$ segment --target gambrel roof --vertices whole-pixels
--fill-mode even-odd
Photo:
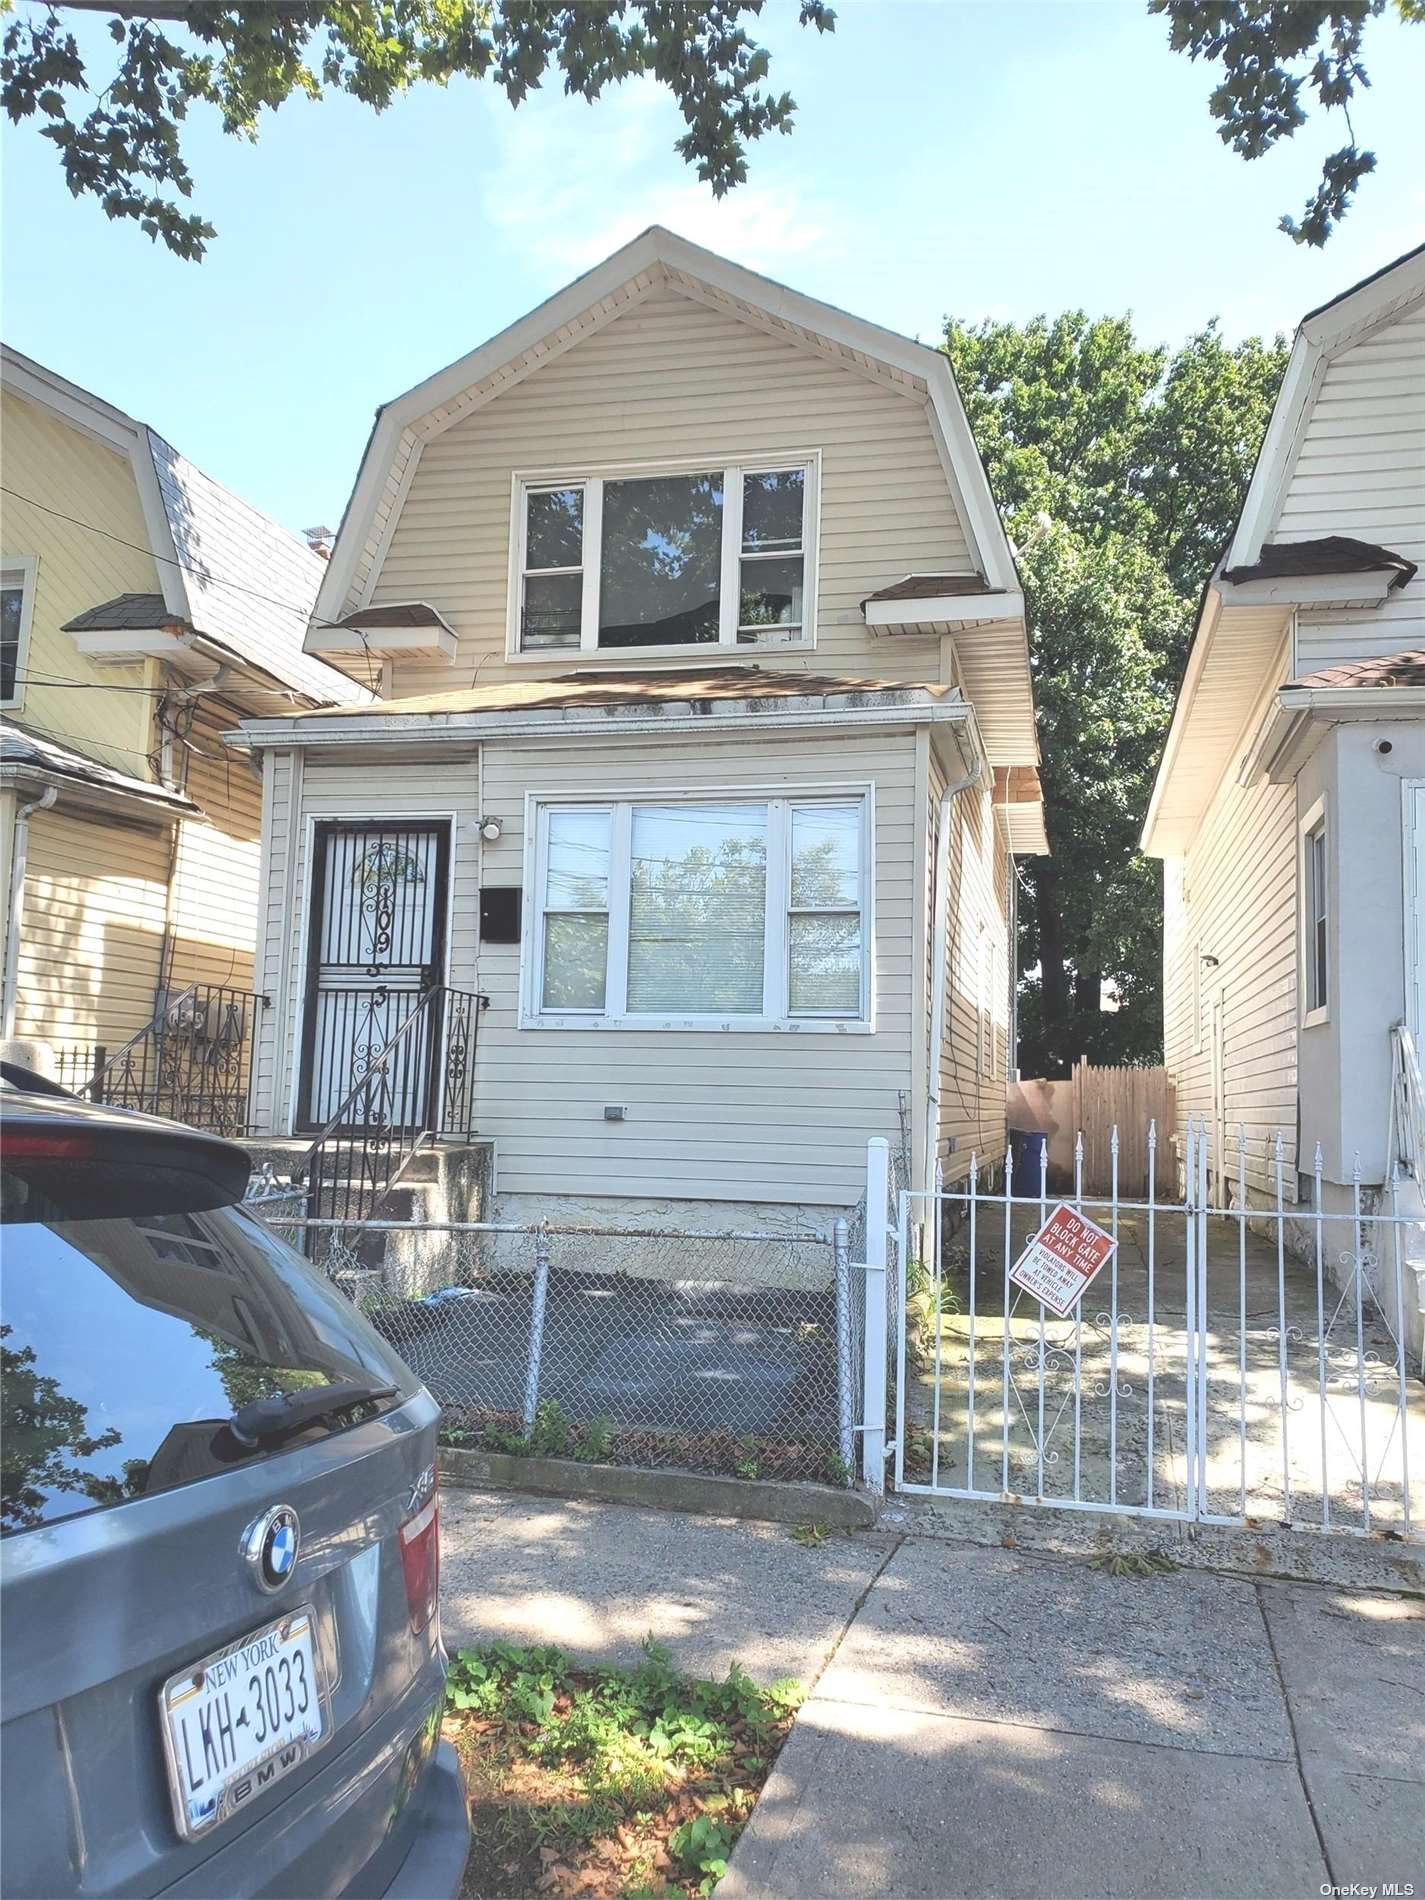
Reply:
[[[1287,506],[1321,392],[1342,357],[1404,319],[1418,330],[1425,305],[1425,246],[1420,246],[1303,318],[1232,539],[1205,590],[1188,660],[1143,831],[1143,850],[1154,856],[1177,856],[1186,846],[1218,785],[1247,739],[1243,721],[1281,657],[1296,610],[1378,610],[1412,581],[1418,568],[1407,553],[1330,530],[1342,519],[1340,498],[1349,476],[1311,474],[1309,512]],[[1370,469],[1372,484],[1400,481],[1410,459],[1392,451],[1382,470]],[[1407,432],[1411,425],[1377,406],[1370,430]]]
[[[171,624],[203,638],[302,698],[318,704],[356,705],[371,696],[366,689],[304,650],[304,637],[326,563],[299,538],[205,474],[152,429],[7,346],[0,355],[5,387],[127,458],[132,466],[161,588],[161,596],[129,596],[122,610],[115,601],[102,602],[70,624],[73,631],[159,630]]]
[[[962,622],[977,634],[960,654],[962,679],[989,724],[1006,730],[1006,757],[1027,761],[1037,757],[1022,592],[1015,564],[945,353],[764,278],[655,225],[486,343],[379,409],[317,600],[313,625],[345,623],[371,605],[371,595],[425,445],[658,292],[669,289],[897,392],[922,408],[966,539],[970,571],[939,595],[970,589],[986,603],[977,617],[967,605]]]

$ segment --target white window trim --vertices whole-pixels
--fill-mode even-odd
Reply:
[[[1315,802],[1298,822],[1299,1020],[1303,1029],[1324,1025],[1331,1020],[1330,1000],[1335,959],[1331,942],[1332,888],[1330,849],[1331,838],[1327,802],[1324,795]],[[1326,1002],[1313,1008],[1308,1002],[1314,945],[1314,920],[1309,914],[1310,880],[1308,868],[1310,839],[1319,830],[1324,834],[1323,873],[1325,884],[1324,904],[1327,933]]]
[[[869,1035],[875,1033],[875,796],[873,784],[838,782],[800,785],[663,787],[616,790],[599,799],[558,791],[526,793],[520,977],[520,1029],[539,1031],[686,1031],[693,1032]],[[636,804],[765,804],[785,811],[779,850],[768,855],[763,1015],[743,1016],[691,1013],[676,1016],[630,1013],[624,1008],[627,967],[630,809]],[[862,804],[860,908],[863,940],[860,1016],[791,1015],[785,1006],[790,938],[790,812],[797,806],[837,802]],[[613,812],[606,1004],[605,1011],[543,1011],[544,892],[547,857],[547,812],[556,809]]]
[[[22,705],[25,694],[25,678],[35,597],[38,557],[31,555],[4,555],[0,560],[0,581],[6,587],[21,586],[21,610],[15,669],[15,690],[9,697],[0,697],[0,708],[11,709]]]
[[[789,450],[783,453],[701,458],[516,471],[512,478],[509,567],[507,585],[507,660],[525,665],[600,664],[627,667],[651,658],[706,663],[710,656],[756,659],[771,654],[808,652],[816,647],[817,588],[820,511],[820,453],[816,450]],[[598,646],[599,592],[603,488],[606,481],[666,475],[706,473],[715,469],[724,475],[719,638],[717,642],[609,648]],[[798,641],[738,642],[743,474],[800,468],[804,472],[802,630]],[[584,491],[584,545],[581,640],[578,648],[520,650],[527,516],[525,497],[530,490],[578,487]]]

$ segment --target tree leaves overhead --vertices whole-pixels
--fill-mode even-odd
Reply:
[[[0,103],[12,122],[38,117],[42,135],[56,146],[71,193],[96,197],[110,218],[129,218],[181,258],[200,259],[216,230],[200,214],[184,209],[194,184],[182,151],[183,122],[194,103],[217,109],[225,133],[256,139],[261,113],[290,99],[343,91],[379,112],[415,83],[490,78],[516,106],[553,76],[567,93],[593,101],[622,79],[649,74],[674,95],[687,128],[675,148],[719,197],[747,178],[747,146],[770,132],[791,131],[795,101],[768,88],[770,58],[743,25],[762,11],[762,0],[338,0],[58,0],[6,26],[0,58]],[[114,71],[92,72],[64,15],[105,15],[117,53]],[[830,32],[836,16],[825,0],[801,0],[800,24]]]
[[[1376,168],[1376,155],[1358,145],[1350,115],[1351,101],[1371,84],[1360,54],[1366,23],[1392,6],[1405,23],[1425,23],[1425,0],[1246,0],[1149,0],[1149,11],[1167,16],[1172,50],[1221,64],[1222,76],[1209,101],[1222,140],[1244,159],[1257,159],[1308,122],[1304,95],[1325,110],[1342,112],[1348,142],[1324,159],[1320,180],[1300,219],[1284,215],[1278,226],[1297,242],[1320,248],[1348,210],[1360,180]]]
[[[1026,860],[1021,910],[1021,1066],[1027,1074],[1059,1074],[1080,1054],[1102,1062],[1154,1060],[1161,1047],[1161,901],[1159,868],[1137,854],[1137,841],[1203,583],[1233,525],[1285,365],[1286,345],[1251,340],[1230,348],[1211,324],[1174,352],[1138,343],[1129,318],[1091,318],[1079,311],[1025,323],[947,324],[945,343],[999,504],[1018,547],[1027,599],[1051,858]],[[1099,1007],[1105,984],[1118,1000],[1116,1011]]]

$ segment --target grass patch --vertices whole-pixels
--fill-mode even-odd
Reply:
[[[444,1406],[440,1442],[453,1448],[495,1451],[524,1456],[566,1457],[582,1462],[657,1468],[668,1467],[746,1479],[808,1480],[846,1488],[855,1478],[832,1442],[815,1438],[781,1439],[726,1432],[672,1433],[616,1426],[608,1417],[580,1423],[571,1418],[556,1400],[545,1400],[537,1408],[533,1429],[527,1432],[519,1415],[454,1403]]]
[[[723,1683],[692,1679],[677,1673],[666,1650],[649,1641],[636,1669],[582,1668],[558,1647],[499,1644],[459,1651],[450,1667],[445,1731],[460,1753],[470,1798],[473,1841],[463,1900],[509,1900],[530,1895],[587,1896],[591,1900],[660,1900],[709,1894],[718,1881],[803,1696],[792,1681],[761,1688],[734,1666]]]

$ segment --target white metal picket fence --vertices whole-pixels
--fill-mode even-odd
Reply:
[[[1251,1157],[1241,1135],[1222,1158],[1235,1205],[1215,1206],[1218,1164],[1206,1129],[1194,1122],[1166,1194],[1160,1192],[1157,1129],[1150,1128],[1144,1198],[1119,1196],[1116,1163],[1107,1196],[1085,1194],[1080,1161],[1072,1194],[1051,1195],[1042,1162],[1037,1195],[1013,1195],[1009,1157],[997,1192],[976,1160],[956,1187],[902,1194],[884,1236],[867,1220],[866,1341],[889,1318],[894,1355],[889,1383],[875,1351],[866,1350],[862,1435],[866,1481],[878,1489],[891,1459],[897,1487],[907,1492],[1222,1525],[1281,1524],[1333,1532],[1419,1538],[1425,1530],[1425,1389],[1396,1318],[1415,1288],[1407,1257],[1413,1218],[1389,1186],[1374,1205],[1357,1181],[1345,1212],[1325,1207],[1319,1155],[1307,1203],[1287,1195],[1281,1142]],[[1069,1318],[1060,1319],[1010,1281],[1017,1256],[1061,1198],[1111,1234],[1119,1245]],[[867,1205],[884,1193],[885,1157],[872,1142]],[[1269,1187],[1249,1205],[1249,1173]],[[887,1382],[894,1390],[889,1433],[884,1432]]]

